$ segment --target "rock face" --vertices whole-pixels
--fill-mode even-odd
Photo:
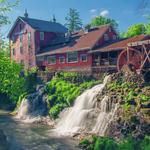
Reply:
[[[44,87],[42,86],[37,86],[36,92],[25,97],[22,101],[20,106],[17,111],[17,115],[16,117],[22,120],[25,120],[30,122],[31,120],[31,122],[37,120],[42,116],[48,115],[47,114],[47,106],[44,93]]]

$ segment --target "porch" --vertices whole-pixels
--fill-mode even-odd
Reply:
[[[99,72],[116,72],[117,70],[117,60],[119,53],[118,51],[109,51],[111,52],[107,51],[109,52],[99,52],[93,53],[92,59],[93,57],[92,66],[92,72],[98,73]]]

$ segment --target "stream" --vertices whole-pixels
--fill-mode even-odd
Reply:
[[[50,128],[48,126],[39,124],[29,124],[23,123],[9,115],[9,113],[5,112],[4,112],[0,110],[0,150],[79,150],[79,148],[77,148],[77,142],[69,137],[64,137],[56,135],[56,133],[52,132]]]

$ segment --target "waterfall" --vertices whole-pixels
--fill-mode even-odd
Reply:
[[[75,133],[79,133],[88,132],[97,133],[101,135],[103,135],[106,130],[107,126],[111,120],[111,118],[113,118],[116,106],[115,104],[111,104],[109,101],[109,97],[105,96],[100,103],[100,108],[97,108],[97,97],[103,90],[109,78],[109,76],[107,76],[102,84],[94,86],[94,87],[85,91],[85,92],[76,98],[74,106],[64,111],[60,116],[61,119],[60,120],[56,126],[56,131],[60,134],[66,135],[70,135]]]
[[[93,130],[92,128],[92,133],[99,134],[97,135],[104,136],[108,126],[113,120],[118,107],[118,103],[111,103],[113,102],[109,100],[111,99],[107,96],[105,96],[102,100],[100,106],[100,112],[97,119],[96,124],[95,123]]]
[[[37,86],[36,92],[32,94],[30,94],[23,99],[17,111],[16,119],[20,119],[25,122],[32,122],[37,121],[41,119],[41,116],[45,116],[47,113],[47,107],[44,94],[44,87],[42,86]]]

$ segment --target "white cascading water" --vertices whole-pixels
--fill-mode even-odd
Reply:
[[[97,112],[96,103],[97,105],[97,95],[101,93],[99,92],[102,92],[110,76],[106,76],[108,77],[105,77],[104,82],[103,84],[97,85],[92,88],[88,90],[87,90],[76,99],[75,102],[74,106],[63,112],[62,113],[60,116],[60,118],[61,118],[56,127],[56,131],[60,134],[66,135],[70,135],[76,133],[87,132],[98,133],[99,135],[103,135],[106,130],[108,124],[113,117],[115,113],[116,105],[114,104],[111,105],[113,106],[109,106],[110,104],[108,97],[104,97],[104,98],[101,102],[101,104],[99,112]]]
[[[114,104],[116,103],[112,103],[112,100],[111,102],[108,96],[105,96],[102,100],[100,106],[100,112],[97,119],[96,124],[95,123],[93,130],[92,128],[92,133],[99,134],[97,135],[104,136],[108,126],[113,120],[118,107],[118,103]]]
[[[33,122],[37,121],[41,119],[41,116],[45,116],[47,112],[47,106],[45,101],[44,90],[43,86],[37,86],[36,92],[32,94],[30,94],[23,99],[18,109],[17,108],[17,113],[16,117],[17,119],[21,119],[24,122],[28,122],[26,123]]]

